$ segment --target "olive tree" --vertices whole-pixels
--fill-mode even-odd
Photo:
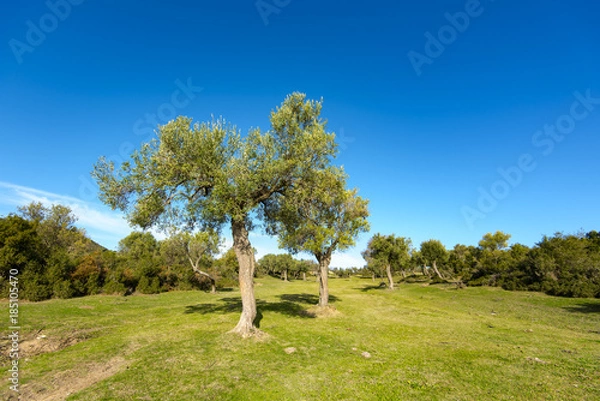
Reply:
[[[325,123],[320,116],[323,102],[306,100],[305,94],[293,93],[286,98],[283,103],[270,114],[271,129],[265,132],[255,128],[243,137],[236,128],[221,119],[207,123],[192,123],[192,119],[180,117],[158,128],[157,137],[141,147],[117,171],[113,163],[101,158],[92,173],[99,185],[101,199],[113,208],[123,210],[131,223],[146,228],[151,226],[166,227],[180,226],[218,229],[227,223],[231,229],[234,250],[239,264],[239,282],[242,301],[242,313],[238,323],[232,331],[246,338],[258,332],[253,323],[257,313],[253,284],[255,261],[249,234],[257,217],[269,218],[267,214],[257,213],[264,204],[271,202],[276,195],[283,195],[296,186],[314,171],[327,167],[336,151],[334,134],[326,132]]]
[[[274,216],[269,220],[276,223],[270,226],[271,231],[279,234],[279,245],[293,253],[306,252],[313,254],[318,263],[319,299],[319,307],[327,307],[329,299],[328,276],[331,259],[334,252],[344,250],[354,245],[356,237],[361,233],[369,230],[368,215],[368,201],[357,195],[357,189],[346,189],[346,175],[341,168],[330,168],[313,171],[306,179],[279,198],[275,198],[275,206],[267,203],[266,214]]]
[[[370,264],[374,264],[377,266],[382,266],[385,270],[388,280],[388,285],[390,289],[394,290],[393,269],[407,265],[410,259],[411,246],[412,242],[410,238],[400,237],[393,235],[382,235],[378,233],[373,236],[369,242],[366,249],[363,253],[363,258]]]
[[[195,274],[205,277],[210,281],[211,287],[211,293],[216,293],[216,279],[214,275],[209,272],[202,269],[204,264],[212,263],[214,256],[219,252],[220,239],[217,233],[209,230],[196,232],[182,231],[173,234],[169,240],[169,242],[181,251],[191,266]]]
[[[432,267],[439,279],[444,279],[438,268],[438,263],[443,264],[448,260],[448,252],[442,243],[438,240],[431,239],[427,241],[422,242],[420,246],[420,252],[422,259]]]

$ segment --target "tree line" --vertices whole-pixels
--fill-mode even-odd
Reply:
[[[600,297],[600,234],[596,231],[566,235],[558,232],[552,236],[544,236],[533,248],[520,244],[508,245],[511,235],[499,231],[485,234],[476,247],[458,244],[448,251],[441,242],[434,239],[422,242],[418,248],[412,246],[410,238],[377,234],[372,237],[363,255],[367,263],[363,273],[367,273],[380,277],[386,277],[388,287],[394,288],[394,274],[402,275],[400,280],[411,282],[422,280],[433,282],[450,282],[459,286],[498,286],[508,290],[541,291],[551,295],[571,297]]]

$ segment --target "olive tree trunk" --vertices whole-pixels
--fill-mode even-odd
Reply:
[[[245,338],[255,334],[259,331],[254,325],[254,321],[257,315],[256,302],[253,287],[253,280],[255,267],[253,251],[248,236],[248,232],[246,228],[245,220],[237,221],[232,221],[233,246],[239,265],[239,283],[242,301],[242,313],[239,321],[235,328],[230,331],[236,333]]]
[[[391,265],[388,263],[386,266],[386,272],[389,283],[389,289],[393,290],[394,288],[393,276],[391,270]]]
[[[331,260],[331,255],[325,255],[318,258],[319,268],[318,274],[319,288],[319,307],[327,307],[329,303],[328,273],[329,267]]]
[[[436,262],[434,259],[432,266],[434,270],[434,271],[436,274],[440,279],[444,279],[444,277],[442,276],[437,268]]]

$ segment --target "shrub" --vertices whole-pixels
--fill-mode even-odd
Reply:
[[[144,294],[155,294],[160,292],[160,280],[156,276],[154,277],[142,276],[139,281],[136,290]]]
[[[57,298],[66,299],[71,298],[75,296],[76,292],[71,282],[64,280],[62,281],[58,281],[54,283],[52,288],[53,296]]]

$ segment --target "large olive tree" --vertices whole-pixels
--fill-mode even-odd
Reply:
[[[101,199],[113,208],[123,210],[132,224],[146,228],[151,226],[168,227],[179,225],[188,228],[198,226],[218,228],[226,223],[230,225],[235,253],[239,263],[239,281],[243,310],[238,324],[232,331],[246,337],[258,332],[253,322],[257,314],[253,285],[255,260],[248,234],[258,216],[268,220],[268,214],[259,213],[262,206],[295,187],[315,171],[326,168],[336,151],[334,134],[325,132],[325,123],[320,117],[322,102],[306,100],[305,94],[293,93],[270,115],[271,129],[265,133],[255,128],[242,138],[236,128],[221,120],[194,125],[189,118],[180,117],[158,128],[158,137],[145,144],[117,171],[112,163],[102,157],[96,165],[93,174],[99,185]]]

